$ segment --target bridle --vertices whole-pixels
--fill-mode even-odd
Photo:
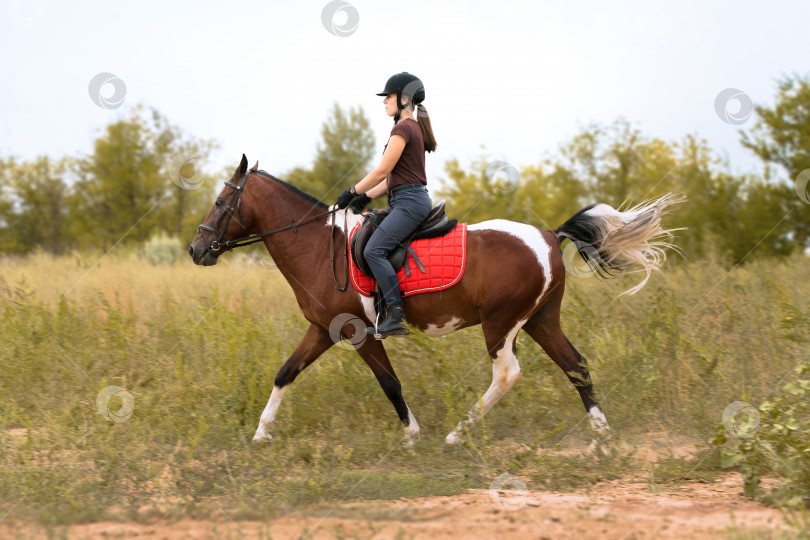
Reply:
[[[235,189],[228,203],[224,206],[223,211],[218,220],[215,227],[211,227],[204,224],[198,225],[198,235],[207,251],[216,254],[223,246],[229,251],[238,246],[227,246],[228,242],[222,242],[224,235],[227,230],[230,220],[233,216],[234,211],[237,211],[239,215],[237,219],[242,230],[246,232],[241,217],[241,193],[244,186],[251,171],[247,171],[237,186],[229,181],[224,182],[225,185]],[[214,233],[217,239],[209,244],[207,244],[201,232],[203,230]],[[216,200],[216,206],[222,207],[220,198]],[[218,232],[222,223],[225,219],[224,227],[222,227],[222,232]]]
[[[340,291],[345,291],[348,284],[348,245],[346,251],[344,265],[344,272],[347,278],[342,286],[338,282],[334,266],[335,250],[334,237],[335,213],[340,209],[336,208],[298,222],[292,219],[290,225],[257,234],[250,235],[233,240],[222,241],[235,211],[237,215],[237,220],[243,232],[247,232],[242,222],[241,205],[241,198],[243,190],[249,176],[257,170],[251,169],[246,172],[237,185],[225,180],[225,185],[235,189],[227,203],[223,206],[220,199],[217,199],[216,205],[224,209],[214,228],[200,223],[197,233],[207,251],[213,255],[222,250],[231,251],[235,248],[247,246],[260,241],[267,236],[288,230],[292,230],[297,233],[297,227],[316,221],[328,215],[332,215],[332,228],[330,232],[330,260],[336,288]],[[215,234],[217,239],[208,244],[202,234],[203,230]],[[344,222],[343,226],[344,236],[347,240],[347,216],[344,212]]]

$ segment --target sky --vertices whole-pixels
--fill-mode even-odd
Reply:
[[[156,108],[173,123],[198,138],[217,140],[220,146],[211,159],[216,170],[237,165],[242,153],[273,175],[312,163],[322,126],[334,104],[362,107],[370,119],[380,154],[393,126],[377,94],[391,74],[406,70],[422,78],[438,148],[427,160],[428,185],[442,177],[446,160],[456,158],[465,166],[482,155],[518,166],[537,165],[585,126],[625,118],[647,135],[676,141],[691,133],[705,139],[735,174],[759,170],[759,160],[740,145],[740,130],[752,127],[755,116],[746,117],[746,102],[771,106],[781,77],[810,74],[810,2],[697,1],[665,2],[432,1],[384,2],[367,0],[230,2],[0,0],[0,157],[77,156],[92,152],[92,143],[109,123],[128,116],[138,103]],[[742,95],[717,109],[716,99],[729,88]],[[121,82],[104,84],[91,91],[92,80],[104,72]],[[99,96],[116,102],[99,106]]]

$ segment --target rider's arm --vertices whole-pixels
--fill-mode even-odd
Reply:
[[[375,199],[385,194],[388,190],[388,183],[387,179],[367,191],[366,194],[370,199]]]
[[[357,193],[361,194],[370,190],[387,178],[398,161],[406,145],[406,139],[401,135],[396,134],[391,136],[388,143],[381,161],[377,167],[366,175],[366,177],[354,186]],[[376,197],[369,195],[372,199]],[[376,195],[381,195],[382,191]]]

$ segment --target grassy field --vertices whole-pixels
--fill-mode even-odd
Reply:
[[[306,324],[285,281],[269,262],[234,256],[214,268],[197,268],[188,262],[153,265],[136,257],[40,256],[0,260],[2,354],[0,366],[0,515],[51,525],[101,519],[148,519],[155,516],[206,516],[224,509],[232,519],[273,517],[303,504],[331,505],[341,501],[460,493],[472,488],[485,489],[503,472],[522,476],[530,488],[564,490],[618,477],[644,478],[653,486],[691,479],[712,479],[721,472],[719,451],[710,447],[726,407],[737,400],[756,405],[770,397],[807,353],[810,325],[810,298],[806,257],[745,265],[731,272],[712,262],[671,264],[634,297],[616,297],[636,281],[629,277],[606,282],[569,277],[562,325],[572,343],[589,359],[597,393],[614,435],[590,455],[577,451],[594,438],[576,390],[526,334],[519,335],[518,354],[525,376],[458,450],[446,451],[442,440],[489,385],[491,372],[480,329],[468,329],[440,339],[419,335],[386,343],[407,399],[423,430],[414,453],[401,448],[402,431],[395,413],[371,373],[353,350],[334,347],[297,379],[281,408],[271,445],[256,448],[249,444],[277,371],[303,335]],[[688,442],[697,449],[689,456],[666,456],[643,468],[631,449],[653,433]],[[111,422],[99,413],[96,397],[109,385],[126,389],[109,402],[108,411],[132,404],[131,417]]]

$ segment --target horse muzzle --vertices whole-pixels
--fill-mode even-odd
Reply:
[[[217,256],[212,253],[210,249],[203,245],[203,243],[197,239],[189,245],[188,251],[195,265],[212,266],[217,264]]]

